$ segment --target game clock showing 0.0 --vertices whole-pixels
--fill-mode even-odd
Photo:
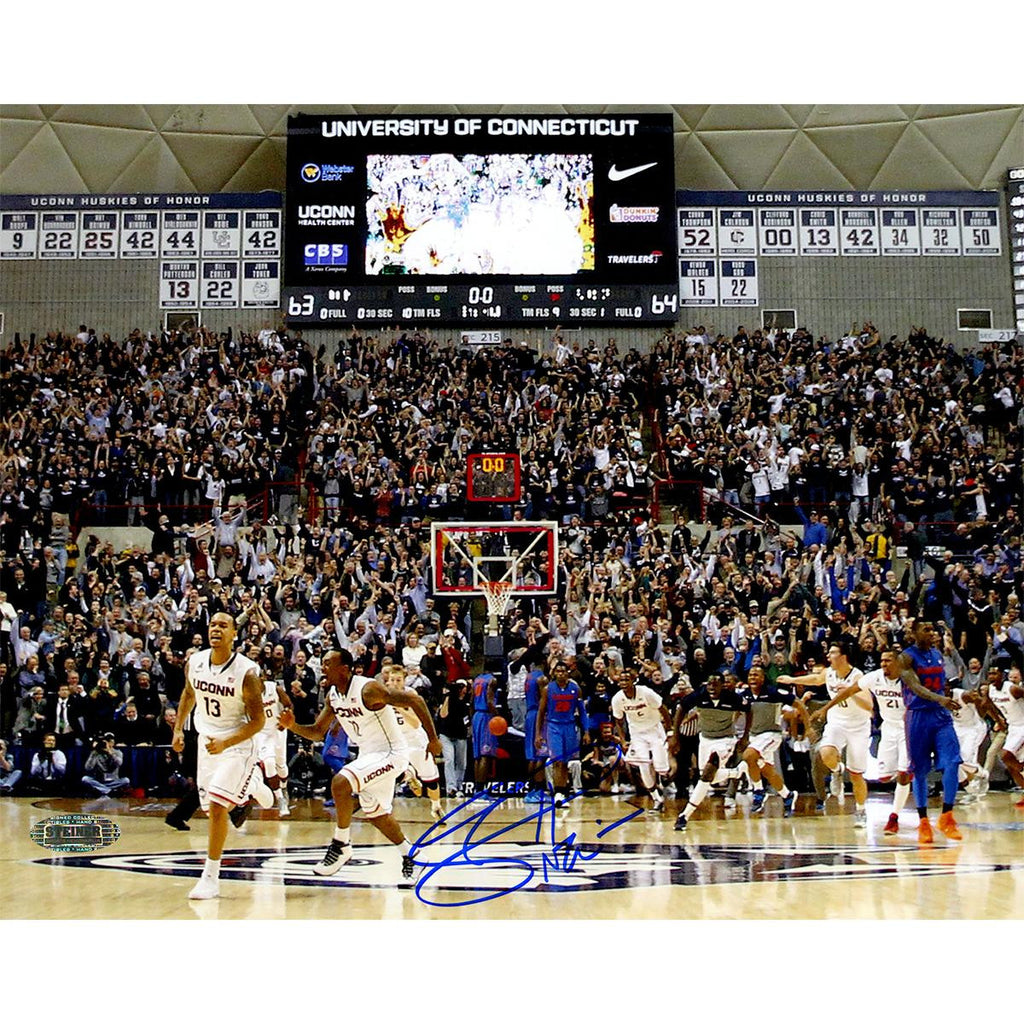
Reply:
[[[517,454],[507,453],[472,453],[467,456],[467,499],[471,501],[514,502],[519,500],[521,493],[520,459]]]

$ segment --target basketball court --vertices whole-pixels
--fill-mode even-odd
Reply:
[[[312,871],[331,835],[331,811],[316,800],[295,801],[291,818],[279,820],[276,811],[255,811],[243,833],[231,832],[225,852],[220,899],[201,902],[186,899],[206,855],[206,821],[197,815],[189,833],[171,830],[162,820],[172,804],[158,801],[5,799],[0,804],[0,828],[7,839],[1,870],[5,879],[4,917],[11,919],[262,919],[472,920],[733,919],[994,920],[1024,917],[1024,813],[1013,809],[1010,794],[993,792],[984,800],[957,810],[965,841],[953,844],[938,834],[934,847],[917,847],[914,814],[903,813],[899,837],[882,837],[890,800],[880,793],[868,800],[868,833],[854,832],[852,813],[838,814],[831,799],[827,816],[809,814],[809,797],[802,798],[800,812],[787,820],[771,799],[764,817],[749,817],[749,797],[738,797],[738,811],[725,816],[720,799],[710,800],[684,835],[674,832],[674,800],[660,816],[636,808],[629,797],[586,797],[557,812],[513,796],[491,800],[446,799],[447,820],[434,826],[425,800],[396,799],[396,813],[409,840],[418,843],[416,878],[402,880],[397,851],[379,843],[380,833],[357,817],[353,824],[354,859],[335,876],[320,878]],[[66,811],[98,815],[116,824],[121,834],[114,843],[91,853],[49,853],[28,836],[33,825]]]

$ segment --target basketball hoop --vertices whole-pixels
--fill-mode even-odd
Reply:
[[[489,615],[494,622],[506,613],[511,597],[513,586],[512,582],[508,580],[496,581],[481,580],[479,584],[486,598]]]

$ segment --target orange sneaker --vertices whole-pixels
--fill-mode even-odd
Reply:
[[[954,819],[952,812],[946,812],[941,814],[938,820],[938,827],[943,834],[948,838],[954,840],[962,840],[962,835]]]
[[[898,815],[894,813],[891,813],[883,830],[883,833],[887,835],[893,835],[898,834],[899,828]]]
[[[1024,799],[1022,799],[1012,805],[1014,808],[1024,810]]]
[[[918,842],[921,844],[932,844],[934,841],[934,835],[930,821],[926,818],[921,818],[919,822],[918,835]]]

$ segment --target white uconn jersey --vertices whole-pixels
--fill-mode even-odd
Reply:
[[[1003,715],[1010,728],[1024,726],[1024,700],[1016,698],[1011,694],[1011,689],[1014,684],[1007,678],[999,687],[989,686],[989,698]]]
[[[277,726],[281,708],[281,702],[277,691],[278,685],[278,679],[264,679],[262,683],[263,687],[262,701],[265,720],[260,735],[275,735],[278,731]]]
[[[902,690],[902,679],[898,676],[894,679],[888,679],[882,669],[877,669],[862,676],[859,683],[861,689],[873,693],[876,699],[881,717],[884,722],[903,724],[905,716],[905,707]]]
[[[210,738],[224,738],[236,731],[249,720],[245,710],[243,692],[244,678],[249,671],[259,671],[255,662],[236,652],[223,665],[210,665],[212,651],[208,649],[193,654],[188,661],[188,676],[195,694],[196,702],[194,714],[194,721],[198,735]]]
[[[871,711],[864,709],[852,698],[832,707],[827,713],[827,721],[848,728],[862,727],[871,717]],[[844,689],[861,680],[863,673],[854,666],[845,677],[841,677],[830,667],[825,670],[825,680],[829,699],[833,699]]]
[[[375,680],[361,675],[352,675],[347,694],[341,695],[333,687],[328,691],[327,701],[351,741],[358,746],[360,758],[373,753],[400,752],[407,755],[408,746],[392,706],[386,705],[376,710],[369,710],[363,702],[362,693],[365,686]]]
[[[953,688],[950,694],[955,701],[961,706],[956,710],[951,710],[955,729],[960,730],[974,729],[983,724],[982,720],[975,705],[964,700],[965,690],[958,688]]]
[[[612,714],[617,720],[625,716],[629,726],[630,734],[639,733],[659,733],[664,735],[664,727],[660,710],[662,703],[661,697],[654,690],[642,685],[636,685],[633,699],[628,698],[623,690],[617,691],[612,698],[611,705]]]
[[[410,747],[421,747],[425,748],[428,740],[426,732],[415,712],[410,708],[402,708],[392,707],[397,722],[407,742]]]

